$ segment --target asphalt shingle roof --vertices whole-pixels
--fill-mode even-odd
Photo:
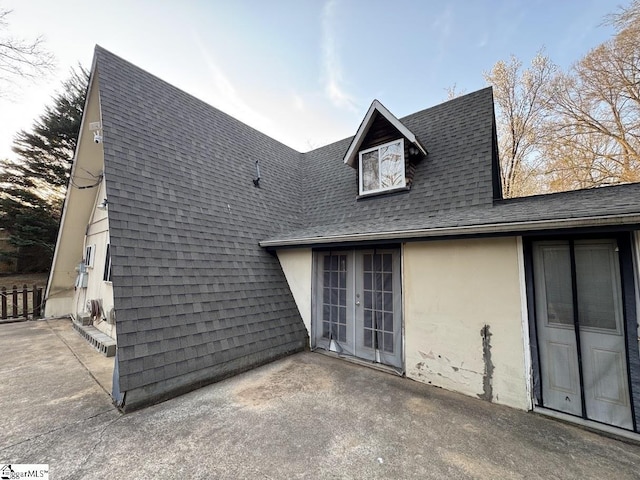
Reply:
[[[181,378],[199,379],[228,374],[305,347],[306,331],[278,260],[259,245],[271,246],[322,243],[351,236],[355,241],[370,235],[391,239],[448,229],[483,226],[503,232],[495,225],[602,216],[632,216],[640,213],[638,184],[500,201],[492,91],[484,89],[400,119],[430,154],[418,164],[410,191],[359,199],[355,170],[342,163],[350,138],[301,154],[97,46],[96,65],[102,113],[106,186],[108,199],[114,297],[117,312],[120,389],[126,391]],[[253,186],[256,159],[260,161],[261,189]]]
[[[411,190],[393,195],[382,195],[370,198],[357,199],[358,192],[355,169],[343,164],[343,158],[352,138],[346,139],[308,153],[303,156],[305,175],[305,201],[304,208],[306,225],[348,225],[354,221],[378,219],[382,221],[397,217],[413,217],[420,214],[491,204],[493,197],[492,172],[491,168],[492,154],[493,103],[491,89],[485,89],[401,119],[402,123],[413,132],[429,153],[418,165]]]
[[[484,233],[490,233],[492,225],[501,225],[493,230],[517,232],[536,230],[536,222],[600,217],[618,217],[640,214],[640,184],[634,184],[503,200],[496,190],[497,176],[497,153],[495,149],[493,100],[491,88],[487,88],[400,119],[419,139],[430,154],[417,167],[411,191],[358,199],[356,171],[341,163],[351,138],[318,149],[303,155],[305,188],[304,225],[286,232],[280,232],[262,240],[261,245],[271,247],[364,240],[368,238],[386,239],[431,236],[437,236],[441,230],[443,235],[462,234],[473,231],[469,227],[486,226]],[[640,223],[640,218],[624,220],[628,223]]]
[[[237,370],[305,347],[306,331],[277,259],[259,246],[259,240],[279,232],[285,232],[302,225],[301,205],[288,199],[300,191],[300,154],[97,46],[96,63],[102,113],[105,174],[108,200],[114,298],[117,312],[120,385],[122,392],[216,366],[221,375],[230,364]],[[262,188],[254,188],[255,161],[260,159]]]

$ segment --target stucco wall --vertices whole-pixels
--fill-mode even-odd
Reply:
[[[92,217],[89,222],[84,247],[95,244],[93,267],[87,267],[88,279],[87,288],[79,288],[75,290],[73,315],[89,311],[86,301],[95,300],[101,301],[104,313],[108,316],[110,309],[114,306],[112,284],[103,280],[106,260],[106,249],[109,242],[108,219],[108,211],[96,208],[106,196],[106,178],[98,188],[98,193],[94,207]],[[93,323],[99,330],[115,339],[116,335],[115,325],[104,321],[101,316]]]
[[[83,241],[85,236],[87,225],[90,220],[97,193],[97,188],[79,189],[69,185],[62,215],[62,219],[46,293],[45,317],[70,315],[74,310],[74,286],[77,273],[75,269],[83,257]],[[89,91],[75,161],[71,171],[76,185],[82,186],[91,185],[94,181],[92,176],[98,176],[104,169],[102,144],[96,144],[93,140],[93,133],[89,127],[91,122],[101,122],[100,103],[97,78],[93,78]]]
[[[406,373],[409,378],[525,410],[528,404],[524,357],[520,282],[518,261],[517,238],[459,240],[406,243],[403,254]]]
[[[281,265],[305,326],[309,335],[311,335],[311,307],[312,275],[312,261],[313,257],[311,249],[290,249],[286,250],[279,250],[277,254]]]

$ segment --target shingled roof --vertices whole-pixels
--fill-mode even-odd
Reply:
[[[389,240],[471,234],[491,234],[588,225],[639,223],[638,184],[509,200],[501,200],[492,91],[487,88],[399,119],[429,152],[417,166],[410,190],[358,199],[357,172],[342,162],[352,138],[301,154],[97,46],[93,71],[99,85],[102,118],[105,178],[108,198],[114,296],[117,313],[119,389],[126,392],[129,408],[225,376],[306,347],[306,331],[277,258],[259,246],[270,247]],[[260,189],[253,185],[256,159],[261,163]]]
[[[104,167],[108,200],[114,298],[117,311],[118,354],[121,391],[126,391],[128,407],[198,382],[213,380],[306,347],[306,330],[277,259],[259,246],[260,239],[302,226],[301,204],[290,199],[301,194],[301,165],[299,153],[97,46],[95,54],[95,71],[99,84],[104,140]],[[255,188],[252,181],[258,158],[262,168],[261,188]]]
[[[381,232],[397,227],[408,228],[425,218],[439,218],[444,215],[492,205],[494,198],[500,198],[499,180],[495,174],[497,165],[492,90],[487,88],[400,119],[416,136],[430,154],[418,164],[411,189],[403,192],[358,199],[357,171],[343,163],[344,155],[352,139],[348,138],[303,155],[304,185],[304,227],[281,233],[262,244],[286,244],[286,240],[315,237],[319,239],[337,234]]]
[[[492,90],[487,88],[400,119],[420,140],[430,154],[417,167],[414,182],[410,191],[367,198],[357,198],[357,171],[342,164],[344,153],[352,140],[348,138],[303,155],[305,187],[304,226],[263,239],[260,245],[271,247],[370,241],[381,241],[476,234],[503,234],[595,226],[640,224],[640,183],[503,200],[500,187],[497,145]]]

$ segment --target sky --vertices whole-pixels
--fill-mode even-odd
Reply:
[[[469,93],[487,86],[483,76],[498,60],[508,60],[513,53],[526,65],[541,48],[564,70],[614,33],[611,27],[601,25],[604,16],[617,8],[618,2],[599,0],[295,0],[110,0],[102,2],[67,0],[0,0],[0,8],[12,10],[6,29],[0,31],[0,38],[9,35],[29,40],[43,35],[46,47],[56,56],[56,68],[37,82],[20,81],[9,91],[0,96],[0,157],[13,157],[11,146],[15,134],[21,129],[29,129],[59,89],[72,68],[80,64],[90,69],[94,48],[97,44],[299,151],[305,151],[354,135],[371,102],[377,98],[398,118],[446,101],[448,89],[455,86],[457,92]]]

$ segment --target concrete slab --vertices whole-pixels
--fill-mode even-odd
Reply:
[[[60,319],[58,320],[47,320],[48,324],[61,341],[70,349],[73,354],[95,379],[104,390],[110,395],[112,390],[113,372],[115,358],[106,357],[94,347],[88,343],[86,339],[73,328],[73,322],[69,319]]]
[[[146,409],[122,415],[107,407],[104,397],[97,395],[77,408],[69,406],[76,401],[65,388],[57,403],[49,403],[32,418],[21,414],[19,421],[7,422],[12,403],[2,399],[2,425],[12,440],[1,439],[0,460],[21,463],[49,463],[53,478],[425,478],[480,479],[561,478],[565,479],[604,478],[628,479],[640,477],[640,447],[605,437],[537,415],[499,406],[307,351]],[[55,359],[89,382],[91,378],[67,348],[61,345]],[[71,381],[60,368],[51,368],[53,392],[62,392],[59,384]],[[44,327],[22,331],[24,337],[55,335],[55,329]],[[0,338],[0,346],[7,347],[7,338],[25,345],[30,343],[16,332]],[[14,401],[32,402],[22,394],[20,381],[14,380]],[[25,384],[32,377],[27,364],[20,377]],[[84,381],[77,379],[76,389],[86,389]]]
[[[91,349],[71,327],[71,320],[64,319],[49,321],[33,321],[3,325],[0,328],[0,378],[2,382],[2,394],[0,398],[0,423],[2,430],[0,437],[0,449],[17,444],[113,409],[110,396],[88,373],[86,369],[65,342],[77,341],[84,343],[76,346],[86,359],[91,353],[100,358],[99,352],[84,352],[84,348]]]

